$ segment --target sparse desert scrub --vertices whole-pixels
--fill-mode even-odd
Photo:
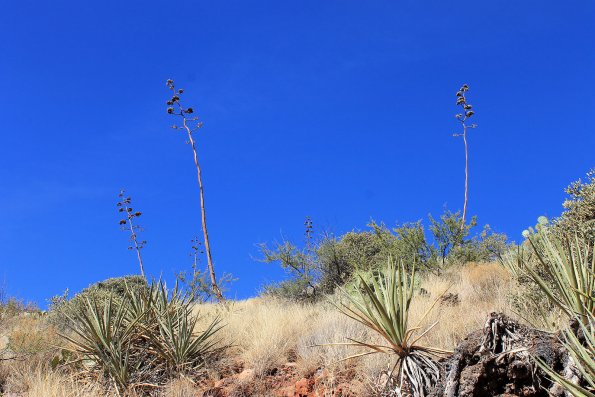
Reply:
[[[355,374],[358,387],[378,381],[383,373],[390,371],[395,362],[389,357],[378,356],[340,361],[344,358],[362,351],[352,347],[327,345],[336,342],[343,342],[348,338],[359,339],[376,343],[380,339],[360,324],[342,315],[330,302],[338,300],[338,295],[314,304],[304,304],[269,298],[256,298],[222,305],[212,304],[201,304],[196,307],[204,316],[205,322],[218,315],[225,326],[218,335],[226,343],[233,344],[226,355],[247,369],[254,369],[253,382],[258,382],[269,373],[288,362],[295,362],[300,374],[305,375],[325,368],[331,377],[339,379],[346,374]],[[490,313],[496,311],[515,316],[507,295],[515,287],[507,270],[497,263],[480,263],[450,268],[440,276],[429,274],[423,277],[413,297],[410,310],[411,322],[416,324],[432,304],[446,289],[459,297],[459,303],[439,302],[422,324],[428,325],[440,320],[433,330],[422,339],[426,344],[448,350],[452,349],[471,332],[481,328]],[[422,287],[425,294],[419,293]]]
[[[262,376],[278,366],[291,361],[295,361],[297,344],[300,337],[308,332],[315,323],[318,315],[318,306],[303,305],[266,298],[254,298],[246,301],[231,303],[225,309],[218,305],[210,304],[200,305],[198,309],[213,316],[221,316],[222,323],[226,325],[221,330],[219,336],[224,342],[232,344],[229,351],[247,368],[254,368],[256,376]]]
[[[266,396],[272,386],[266,386],[275,372],[289,363],[295,367],[296,381],[303,377],[310,378],[324,374],[324,382],[315,386],[323,388],[327,394],[348,384],[354,395],[368,395],[374,387],[380,391],[381,378],[394,367],[394,359],[383,354],[343,361],[340,360],[363,350],[354,347],[326,345],[335,342],[345,342],[347,337],[377,343],[381,340],[362,325],[342,315],[331,303],[341,298],[335,295],[314,304],[306,304],[262,297],[222,304],[202,303],[194,306],[193,311],[200,315],[194,329],[196,333],[203,332],[215,318],[219,318],[223,326],[216,336],[221,345],[231,345],[221,359],[208,368],[205,376],[215,382],[246,370],[247,376],[229,381],[237,395]],[[448,292],[458,296],[458,303],[452,301],[438,302],[422,325],[428,326],[439,320],[438,324],[421,340],[427,345],[451,350],[471,332],[481,328],[489,314],[494,311],[503,312],[516,317],[508,297],[517,287],[506,270],[497,263],[478,263],[465,266],[453,266],[440,275],[425,274],[416,286],[410,309],[410,321],[415,324],[440,295],[448,288]],[[73,372],[67,367],[51,371],[51,354],[46,355],[40,366],[40,354],[26,358],[25,362],[6,362],[0,366],[8,378],[5,389],[31,397],[45,388],[50,396],[84,396],[107,395],[93,382],[77,382],[70,380]],[[13,328],[25,351],[30,346],[40,346],[38,329],[44,330],[46,318],[37,316],[23,316],[14,318]],[[199,379],[191,377],[177,378],[152,390],[153,396],[182,397],[198,395],[204,386]]]

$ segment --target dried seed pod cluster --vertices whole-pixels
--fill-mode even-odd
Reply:
[[[466,121],[468,119],[474,115],[474,111],[472,109],[472,105],[468,103],[465,94],[469,90],[469,86],[465,83],[456,94],[457,100],[455,105],[461,106],[463,110],[463,113],[456,114],[456,118],[462,122]]]
[[[176,89],[173,79],[169,79],[166,83],[167,87],[172,91],[172,97],[166,102],[167,106],[167,113],[170,114],[180,116],[187,118],[186,115],[194,114],[194,111],[192,107],[183,107],[180,101],[180,96],[184,93],[184,89]],[[199,120],[195,117],[189,120]],[[177,129],[178,127],[174,125],[173,128]],[[197,127],[198,129],[200,126],[200,122]]]
[[[133,219],[140,217],[143,214],[139,211],[134,211],[131,205],[132,201],[130,197],[126,195],[124,190],[121,190],[118,196],[120,200],[117,204],[119,214],[123,212],[124,218],[119,221],[122,231],[129,231],[131,234],[130,239],[131,245],[127,248],[130,250],[134,249],[141,250],[145,245],[147,240],[138,240],[138,233],[143,230],[141,226],[134,224]]]

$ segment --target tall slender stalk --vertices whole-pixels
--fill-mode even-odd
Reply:
[[[465,186],[464,199],[463,212],[461,220],[461,229],[464,229],[467,211],[469,186],[469,159],[468,148],[467,133],[469,128],[473,129],[478,126],[475,124],[468,125],[467,120],[475,113],[472,109],[472,105],[467,103],[465,94],[469,89],[469,85],[464,84],[456,94],[457,98],[456,104],[462,107],[464,113],[457,114],[456,117],[459,121],[461,123],[463,132],[458,134],[452,134],[456,137],[461,136],[463,138],[465,149]]]
[[[125,190],[121,190],[119,194],[120,201],[118,203],[119,211],[125,214],[126,219],[119,220],[122,230],[130,232],[130,239],[131,245],[127,248],[130,250],[134,249],[136,251],[142,277],[146,280],[145,272],[141,252],[141,250],[147,242],[144,240],[139,241],[137,233],[143,229],[139,225],[134,225],[134,218],[141,216],[141,212],[134,211],[131,206],[131,197],[125,197]]]
[[[197,116],[187,117],[195,112],[192,107],[184,108],[180,102],[180,96],[183,92],[183,89],[176,90],[173,80],[169,79],[167,83],[168,88],[173,92],[172,98],[167,102],[168,106],[167,113],[181,117],[182,121],[182,126],[173,125],[173,129],[184,129],[188,137],[188,142],[192,148],[194,161],[197,172],[197,180],[199,188],[199,192],[201,212],[201,221],[204,239],[204,243],[207,260],[207,264],[211,281],[211,287],[214,295],[220,301],[224,300],[222,292],[217,283],[212,257],[207,226],[205,204],[203,180],[197,152],[196,145],[193,133],[202,127],[202,122],[200,122]],[[196,122],[195,126],[189,125],[189,122]]]

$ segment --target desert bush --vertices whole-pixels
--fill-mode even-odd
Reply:
[[[470,233],[470,230],[477,225],[477,219],[475,216],[467,223],[463,223],[460,212],[452,212],[446,209],[443,214],[437,220],[430,215],[429,216],[430,223],[429,228],[433,236],[434,241],[437,246],[437,250],[443,267],[448,257],[452,251],[466,244],[466,239]]]
[[[414,264],[420,272],[438,272],[444,270],[446,263],[457,264],[492,261],[508,249],[507,239],[504,234],[494,233],[487,224],[479,235],[470,237],[470,231],[476,224],[475,216],[463,229],[460,213],[447,211],[438,219],[430,218],[430,230],[434,241],[427,240],[424,226],[421,221],[399,224],[391,229],[384,224],[373,221],[369,224],[370,230],[349,232],[339,237],[326,233],[318,240],[306,245],[304,249],[289,241],[276,242],[271,249],[265,244],[261,244],[262,261],[268,263],[277,263],[288,272],[288,279],[266,286],[263,292],[274,297],[303,302],[314,302],[327,295],[334,293],[337,287],[358,279],[357,273],[371,273],[383,269],[387,256],[397,258],[407,264]]]
[[[70,299],[67,299],[67,291],[64,295],[52,298],[50,302],[48,317],[49,322],[62,329],[67,325],[69,318],[74,316],[83,311],[88,309],[87,301],[91,300],[101,308],[111,300],[117,302],[121,301],[127,294],[127,290],[134,293],[148,289],[147,281],[141,276],[133,275],[128,276],[111,278],[91,285],[80,292]]]
[[[560,217],[554,221],[555,226],[563,232],[568,233],[579,233],[590,239],[595,238],[595,169],[591,169],[587,174],[587,181],[584,182],[580,179],[570,184],[565,190],[568,196],[563,203],[564,210]]]
[[[280,243],[274,242],[274,248],[270,248],[265,244],[260,244],[260,249],[263,256],[261,260],[266,263],[277,263],[289,274],[289,279],[276,283],[265,286],[263,292],[264,294],[277,298],[282,298],[297,301],[315,301],[321,294],[318,289],[317,282],[319,270],[319,266],[314,257],[313,252],[306,249],[300,249],[294,244],[288,241],[284,241]]]
[[[509,249],[506,235],[499,233],[494,233],[491,229],[489,225],[485,225],[481,233],[467,240],[464,240],[461,244],[454,246],[447,257],[448,261],[453,264],[479,263],[484,262],[491,262],[496,260]]]
[[[350,280],[356,270],[364,264],[369,264],[370,267],[375,267],[378,263],[378,258],[385,249],[384,244],[377,237],[373,231],[365,231],[361,232],[351,231],[339,237],[330,234],[326,234],[321,241],[316,250],[316,256],[320,269],[320,278],[318,282],[325,293],[332,293],[338,285],[342,285]]]
[[[407,223],[398,225],[391,230],[382,223],[379,224],[373,221],[369,225],[373,231],[382,248],[370,262],[370,258],[361,258],[369,262],[360,261],[360,269],[363,263],[369,263],[364,270],[381,269],[385,266],[387,256],[388,257],[398,258],[408,264],[415,264],[419,269],[428,270],[433,270],[436,266],[436,249],[426,240],[424,227],[421,221],[411,223]]]

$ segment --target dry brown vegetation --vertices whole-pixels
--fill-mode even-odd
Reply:
[[[348,338],[370,341],[377,337],[370,330],[343,315],[333,306],[332,301],[341,298],[335,296],[312,306],[268,298],[258,298],[221,304],[202,304],[194,308],[202,314],[198,329],[206,327],[214,317],[219,316],[225,326],[218,334],[222,342],[230,345],[224,357],[198,378],[180,378],[154,391],[156,395],[178,397],[201,395],[253,395],[257,396],[296,395],[296,382],[315,395],[370,395],[391,367],[393,358],[386,355],[375,355],[364,358],[341,361],[355,352],[353,347],[326,344],[344,341]],[[413,300],[411,311],[412,323],[416,322],[447,288],[448,293],[423,322],[429,324],[438,321],[436,327],[424,337],[427,345],[451,350],[471,332],[481,328],[489,313],[496,311],[516,317],[510,299],[518,287],[505,269],[499,263],[479,263],[451,269],[441,275],[427,275],[423,280]],[[108,394],[97,385],[77,378],[67,367],[52,364],[60,354],[59,346],[63,344],[52,327],[47,325],[44,317],[35,315],[20,315],[3,322],[0,338],[16,358],[0,362],[0,385],[5,396],[95,396]]]

